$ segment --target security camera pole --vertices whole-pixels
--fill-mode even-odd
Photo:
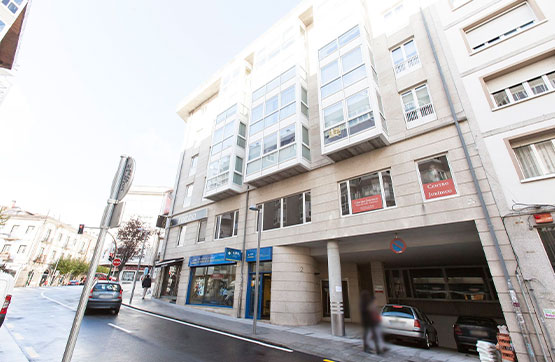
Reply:
[[[254,301],[253,324],[253,334],[257,334],[256,329],[258,314],[258,307],[259,285],[259,275],[260,253],[260,248],[262,225],[261,215],[262,216],[261,210],[261,206],[252,205],[248,208],[253,211],[257,211],[257,216],[258,234],[257,241],[256,258],[255,281],[255,294]]]
[[[96,271],[99,261],[105,237],[109,228],[117,226],[121,212],[121,206],[120,202],[129,190],[133,179],[135,167],[135,162],[133,158],[125,156],[121,156],[119,166],[113,181],[111,190],[100,226],[100,231],[83,289],[70,333],[63,356],[62,362],[70,362],[72,357],[81,324],[88,299],[88,295],[93,286]]]

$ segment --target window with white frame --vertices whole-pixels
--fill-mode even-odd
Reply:
[[[186,185],[185,190],[185,194],[183,203],[183,207],[187,207],[191,205],[193,190],[193,183]]]
[[[420,67],[420,61],[414,40],[410,40],[391,50],[391,55],[394,69],[396,76],[400,76]]]
[[[264,202],[262,205],[262,223],[263,231],[307,223],[311,221],[311,195],[310,191],[300,193],[270,201]]]
[[[533,142],[523,144],[515,143],[511,143],[523,176],[524,180],[529,179],[540,178],[546,176],[555,176],[555,133],[553,132],[548,136],[542,137]]]
[[[203,219],[199,221],[197,236],[197,243],[201,243],[205,241],[206,239],[206,233],[207,223],[207,219]]]
[[[17,12],[23,1],[24,0],[2,0],[2,4],[6,6],[10,12],[14,13],[13,14],[17,13]]]
[[[318,53],[319,59],[320,60],[324,59],[329,56],[333,54],[338,50],[360,36],[360,30],[358,25],[349,30],[320,49]]]
[[[401,99],[403,104],[405,118],[407,125],[407,129],[432,120],[437,118],[436,117],[434,109],[427,85],[425,84],[407,91],[401,94]]]
[[[13,225],[10,232],[10,236],[16,235],[18,233],[20,226],[18,225]]]
[[[177,246],[183,246],[185,241],[187,229],[187,225],[183,225],[179,228],[179,232],[177,242]]]
[[[43,241],[47,241],[50,237],[52,231],[51,229],[47,229],[45,234],[42,240]]]
[[[426,200],[431,200],[456,195],[457,193],[454,180],[446,154],[423,160],[417,162],[417,168],[424,198]]]
[[[4,30],[5,24],[4,22],[0,20],[0,32],[2,32],[3,28]]]
[[[494,17],[485,20],[464,30],[469,46],[472,51],[476,51],[484,49],[502,40],[515,35],[528,28],[538,21],[537,17],[532,8],[526,0]]]
[[[543,95],[549,92],[555,91],[555,71],[548,72],[537,74],[532,73],[534,70],[527,68],[513,72],[508,75],[487,82],[488,88],[492,91],[491,96],[495,106],[497,108],[517,103],[523,100]],[[510,78],[515,79],[520,76],[527,76],[531,78],[520,83],[507,85]],[[542,65],[532,67],[535,68],[543,68]]]
[[[324,127],[324,144],[327,145],[375,126],[374,114],[370,104],[369,93],[369,89],[364,89],[339,102],[331,105],[323,109]]]
[[[25,234],[28,234],[33,232],[35,228],[35,226],[31,226],[33,225],[29,226],[28,226],[26,230]]]
[[[380,209],[392,207],[396,206],[390,170],[371,173],[348,180],[339,183],[341,206],[341,211],[342,215],[348,215],[357,214]]]
[[[189,171],[188,175],[190,176],[195,174],[197,169],[198,158],[198,154],[191,157]]]
[[[361,46],[359,46],[340,56],[334,60],[324,65],[321,65],[320,71],[321,89],[321,98],[324,99],[361,80],[362,79],[366,78],[367,74]]]
[[[25,245],[20,245],[18,249],[17,254],[21,254],[25,253],[27,246]]]
[[[2,248],[1,254],[2,253],[8,253],[10,251],[11,245],[9,244],[5,244]]]
[[[217,116],[216,121],[216,128],[213,133],[212,142],[211,155],[212,157],[216,156],[227,149],[233,146],[234,142],[234,137],[236,130],[237,124],[235,115],[237,114],[237,104],[235,104],[226,111]]]
[[[222,214],[216,216],[215,230],[214,239],[221,239],[229,237],[236,236],[238,232],[238,218],[239,214],[238,210],[233,211]]]
[[[309,142],[309,133],[308,128],[306,128],[303,124],[302,129],[302,157],[309,161],[311,160],[311,156]]]
[[[206,191],[211,191],[216,189],[227,184],[229,179],[229,174],[231,155],[227,155],[215,160],[210,162],[208,167],[207,176]]]

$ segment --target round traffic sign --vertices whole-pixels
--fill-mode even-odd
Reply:
[[[400,238],[396,238],[392,240],[390,244],[390,248],[394,253],[399,254],[403,253],[406,249],[406,243]]]
[[[121,259],[117,258],[113,260],[112,263],[115,267],[117,267],[121,265]]]

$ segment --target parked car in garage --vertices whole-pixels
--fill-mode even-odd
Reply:
[[[433,323],[425,314],[415,307],[405,305],[387,304],[383,307],[381,314],[384,336],[394,339],[417,342],[427,349],[438,345],[438,335]]]
[[[453,326],[454,330],[454,336],[458,352],[467,352],[469,349],[476,350],[476,344],[478,340],[486,341],[493,343],[497,343],[497,323],[492,318],[478,317],[462,317],[461,315]]]
[[[12,294],[14,286],[14,280],[13,276],[7,273],[0,272],[0,328],[3,323],[5,318],[12,298]]]
[[[122,303],[122,294],[123,290],[121,286],[118,282],[106,281],[96,281],[96,282],[91,290],[86,308],[86,313],[93,309],[111,310],[114,314],[118,314]]]

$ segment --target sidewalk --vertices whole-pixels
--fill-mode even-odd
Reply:
[[[21,362],[28,362],[28,360],[17,344],[6,326],[7,322],[5,321],[2,327],[0,327],[0,361]]]
[[[362,351],[361,333],[359,325],[346,324],[346,337],[337,337],[330,334],[330,324],[325,322],[312,326],[293,327],[273,325],[265,321],[259,321],[257,325],[257,335],[252,335],[252,320],[232,317],[197,309],[192,307],[172,304],[148,297],[144,301],[136,293],[131,307],[160,315],[227,332],[273,344],[286,347],[297,351],[315,355],[336,361],[348,362],[375,361],[394,362],[409,361],[413,362],[428,361],[457,362],[478,361],[477,356],[467,355],[443,348],[434,348],[427,350],[420,348],[388,344],[390,351],[383,355],[378,356],[366,353]],[[124,293],[124,305],[129,306],[129,293]]]

